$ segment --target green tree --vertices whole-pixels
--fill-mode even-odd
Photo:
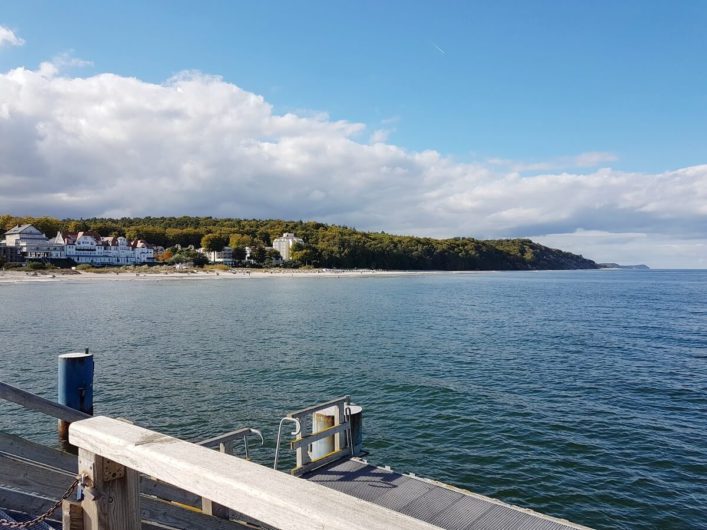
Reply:
[[[209,263],[209,261],[207,257],[201,254],[199,254],[193,258],[192,261],[195,267],[203,268],[204,266],[205,265]]]
[[[224,238],[216,234],[206,234],[201,240],[201,247],[210,252],[218,252],[222,251],[226,244]]]
[[[258,263],[263,263],[267,257],[265,247],[262,245],[255,245],[251,247],[250,258]]]
[[[268,262],[272,264],[273,262],[278,261],[282,259],[281,255],[279,251],[273,248],[268,248],[266,249],[265,250],[265,262]]]
[[[304,265],[315,265],[319,260],[319,255],[316,249],[311,245],[296,243],[292,246],[291,253],[291,260],[298,262]]]
[[[199,246],[201,239],[205,234],[204,230],[196,228],[167,228],[165,232],[170,246],[178,244],[185,248],[191,245],[196,247]]]
[[[237,261],[241,261],[245,260],[246,256],[246,250],[244,246],[235,246],[237,247],[232,247],[233,253],[233,259]]]

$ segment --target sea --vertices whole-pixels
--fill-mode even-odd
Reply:
[[[57,355],[87,348],[95,355],[95,413],[127,418],[140,425],[194,442],[244,426],[263,430],[264,447],[251,442],[251,457],[265,465],[272,465],[278,422],[288,412],[347,394],[364,409],[364,445],[370,462],[423,476],[598,529],[707,529],[707,271],[637,270],[441,273],[419,275],[304,278],[296,275],[249,279],[97,281],[0,284],[0,380],[56,400]],[[55,446],[56,421],[0,401],[0,429]]]

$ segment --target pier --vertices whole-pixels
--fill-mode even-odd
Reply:
[[[377,467],[354,455],[358,433],[352,428],[354,409],[348,396],[290,413],[280,423],[278,450],[284,424],[294,428],[287,447],[296,454],[296,466],[288,474],[233,455],[233,443],[260,434],[255,428],[244,428],[194,444],[111,417],[93,416],[0,382],[0,397],[68,423],[69,444],[77,449],[78,455],[37,444],[12,434],[0,433],[0,511],[0,520],[27,521],[46,513],[46,520],[30,528],[83,530],[146,529],[271,529],[294,530],[318,528],[376,530],[393,529],[508,530],[567,530],[587,528],[437,482]],[[56,504],[58,510],[47,513]]]

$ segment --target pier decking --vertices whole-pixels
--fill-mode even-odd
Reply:
[[[352,458],[344,461],[340,461],[307,474],[303,478],[327,487],[449,530],[575,530],[588,528],[507,504],[433,481],[398,473],[368,464],[365,460]]]

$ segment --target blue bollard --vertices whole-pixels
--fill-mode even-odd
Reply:
[[[94,364],[93,355],[86,349],[85,353],[70,353],[59,355],[58,360],[58,402],[69,407],[93,415],[93,386]],[[59,438],[62,443],[68,443],[68,435],[69,421],[59,420]]]

